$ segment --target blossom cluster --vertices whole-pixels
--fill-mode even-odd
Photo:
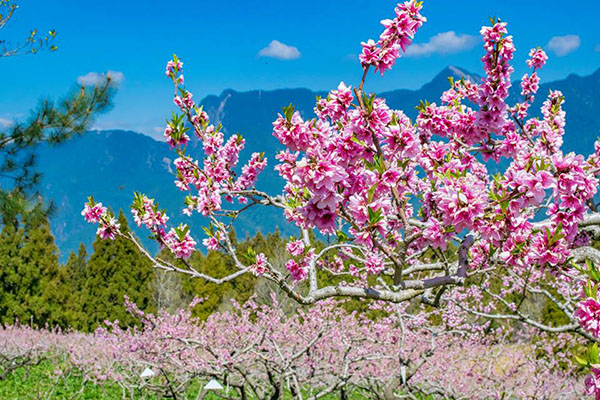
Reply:
[[[194,239],[190,236],[189,229],[186,225],[181,225],[176,228],[171,228],[167,233],[166,229],[169,218],[164,210],[160,210],[154,200],[149,198],[145,194],[134,193],[134,201],[131,207],[131,212],[137,226],[144,226],[151,231],[160,244],[169,248],[177,257],[184,258],[189,257],[194,250],[196,243]]]
[[[425,103],[420,106],[416,126],[400,111],[391,110],[382,99],[364,95],[356,99],[349,86],[342,83],[324,99],[318,99],[315,109],[316,118],[306,121],[292,108],[284,109],[273,124],[273,134],[287,148],[275,157],[281,162],[276,168],[287,183],[284,190],[288,207],[285,211],[289,220],[304,229],[316,228],[325,234],[347,230],[355,244],[365,245],[373,254],[370,260],[382,260],[376,269],[371,261],[364,263],[373,274],[383,271],[384,254],[392,253],[402,241],[402,233],[416,237],[408,251],[419,251],[426,246],[445,248],[455,234],[466,231],[479,233],[483,239],[476,248],[500,247],[502,259],[512,265],[561,265],[569,256],[587,200],[595,196],[598,181],[588,161],[571,154],[563,155],[560,150],[564,128],[563,96],[558,92],[551,92],[542,109],[543,119],[521,121],[523,129],[512,118],[519,109],[521,120],[527,116],[527,107],[509,108],[506,102],[511,84],[512,61],[515,48],[505,22],[495,21],[493,25],[481,29],[486,53],[482,59],[487,77],[479,84],[464,80],[457,82],[442,97],[442,105]],[[478,151],[486,159],[510,158],[512,162],[503,177],[490,178],[488,167],[475,156]],[[523,80],[524,104],[530,104],[540,84],[536,73]],[[535,210],[549,200],[549,224],[541,230],[534,228]],[[547,57],[541,49],[533,49],[528,62],[536,69],[542,68]],[[422,227],[404,225],[413,216],[419,210]],[[464,99],[476,104],[479,111],[461,103]],[[411,198],[421,199],[420,210],[414,208]]]
[[[591,334],[595,337],[600,337],[600,305],[595,298],[588,298],[578,304],[578,308],[576,310],[574,314],[578,321],[580,325],[583,329]]]
[[[585,391],[587,395],[594,396],[596,400],[600,399],[600,369],[592,367],[589,374],[586,378],[585,383]]]
[[[600,304],[597,299],[598,291],[598,284],[596,275],[596,282],[584,289],[586,298],[578,303],[574,315],[579,325],[583,330],[591,335],[596,340],[600,338]],[[592,359],[586,360],[586,365],[589,369],[585,382],[586,394],[590,395],[594,395],[596,399],[600,399],[600,370],[598,367],[598,348],[596,344],[596,348],[592,346],[590,353],[595,353]]]
[[[361,43],[362,51],[359,57],[362,66],[365,70],[370,66],[372,66],[383,75],[385,71],[391,69],[396,61],[411,43],[416,32],[426,20],[420,13],[423,3],[413,0],[398,5],[395,10],[397,16],[393,19],[385,19],[380,22],[385,28],[377,42],[371,39],[366,42]]]
[[[100,238],[114,240],[119,233],[120,225],[114,215],[103,206],[101,202],[95,203],[93,197],[90,197],[82,210],[81,215],[84,216],[85,220],[90,223],[97,223],[98,225],[97,234]]]

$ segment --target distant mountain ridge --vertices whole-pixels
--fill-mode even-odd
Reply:
[[[58,210],[51,222],[63,260],[83,241],[88,248],[94,239],[95,228],[83,221],[80,212],[88,195],[93,194],[97,200],[118,210],[122,208],[128,212],[133,191],[141,191],[156,199],[170,213],[173,222],[188,221],[197,235],[196,239],[200,244],[202,219],[197,217],[189,218],[180,214],[185,194],[173,186],[172,166],[173,154],[165,143],[156,141],[147,136],[129,131],[114,130],[88,133],[59,146],[41,148],[38,168],[44,175],[41,190],[45,199],[55,199]],[[243,92],[226,90],[218,96],[208,96],[201,101],[213,121],[222,123],[227,134],[240,133],[246,138],[246,147],[239,158],[245,162],[253,151],[265,151],[268,158],[268,166],[259,179],[258,187],[273,194],[279,192],[284,183],[273,169],[276,163],[273,157],[282,147],[272,135],[272,123],[283,106],[292,103],[305,118],[312,118],[315,96],[326,96],[327,92],[317,92],[301,89],[258,90]],[[565,79],[542,84],[532,110],[538,110],[550,89],[561,90],[566,97],[567,127],[564,150],[587,154],[593,151],[593,144],[600,130],[600,68],[589,76],[570,75]],[[402,110],[413,119],[417,113],[415,107],[421,99],[439,103],[440,94],[448,88],[448,77],[478,80],[479,76],[457,67],[449,66],[436,75],[431,81],[416,90],[401,89],[380,93],[391,108]],[[277,224],[285,234],[297,233],[295,228],[288,224],[279,212],[263,209],[240,219],[236,226],[239,235],[253,234],[258,229],[264,232],[271,231]],[[511,103],[519,99],[520,84],[514,81],[511,91]],[[191,143],[190,152],[198,154],[197,143]],[[138,231],[139,236],[144,237],[148,232]]]

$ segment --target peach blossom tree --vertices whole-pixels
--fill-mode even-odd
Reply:
[[[452,80],[438,103],[421,102],[416,120],[411,120],[403,111],[390,109],[384,100],[364,88],[370,71],[384,75],[401,57],[426,19],[421,14],[422,2],[410,1],[397,5],[394,18],[381,21],[384,28],[378,40],[363,41],[360,57],[363,78],[353,87],[342,82],[325,97],[317,99],[314,109],[316,118],[306,119],[290,105],[273,121],[273,135],[286,148],[275,156],[275,168],[286,183],[281,194],[273,196],[260,189],[259,174],[268,166],[265,153],[255,153],[241,167],[239,156],[246,140],[240,135],[225,136],[220,125],[215,126],[184,84],[183,63],[176,56],[167,64],[166,75],[175,84],[174,103],[179,111],[170,119],[163,135],[177,156],[175,185],[187,194],[183,210],[185,214],[199,213],[209,221],[204,234],[192,233],[187,225],[170,226],[167,212],[159,208],[157,201],[137,192],[130,210],[137,225],[146,227],[161,246],[170,250],[182,262],[175,264],[150,254],[131,234],[120,233],[117,221],[102,204],[90,199],[82,213],[89,222],[98,223],[98,235],[109,240],[121,235],[134,242],[157,268],[178,272],[219,284],[250,273],[272,282],[301,304],[313,304],[329,298],[349,297],[400,303],[413,299],[435,306],[458,307],[472,316],[488,319],[514,320],[549,333],[573,332],[595,343],[600,327],[600,303],[596,302],[598,277],[587,278],[595,268],[585,266],[586,260],[600,261],[599,253],[590,244],[599,235],[600,217],[595,201],[600,169],[600,144],[587,156],[562,152],[565,127],[564,97],[560,91],[549,91],[537,118],[530,110],[539,87],[539,72],[548,58],[541,48],[531,49],[527,63],[530,71],[520,79],[522,101],[508,105],[515,48],[505,22],[495,19],[481,29],[484,51],[481,59],[485,75],[480,82]],[[251,251],[241,257],[229,235],[235,220],[248,209],[265,206],[282,213],[299,232],[286,246],[289,257],[283,270],[276,267],[264,254]],[[186,261],[200,240],[206,249],[223,251],[232,258],[237,270],[226,277],[198,271]],[[554,303],[569,321],[561,327],[542,322],[522,310],[522,302],[506,299],[510,293],[532,294]],[[589,382],[590,393],[600,393],[600,371],[596,356],[584,361],[594,372]],[[203,156],[196,160],[185,151],[192,136],[202,144]],[[317,247],[309,231],[331,238],[324,248]],[[339,284],[324,284],[321,275],[337,276]],[[500,175],[489,172],[508,164]]]

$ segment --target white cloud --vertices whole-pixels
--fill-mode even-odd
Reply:
[[[13,125],[14,121],[10,119],[4,118],[0,118],[0,128],[7,128]]]
[[[301,54],[297,48],[293,46],[287,45],[277,40],[272,40],[268,46],[260,50],[258,54],[260,56],[269,57],[278,59],[283,60],[288,60],[300,58]]]
[[[479,41],[479,37],[466,34],[461,34],[457,35],[454,31],[445,32],[439,33],[429,39],[429,42],[414,44],[407,48],[406,55],[415,57],[431,55],[435,53],[444,54],[451,54],[472,49]]]
[[[546,48],[551,51],[556,55],[560,57],[564,56],[578,49],[580,45],[580,40],[579,36],[575,35],[566,35],[564,36],[558,36],[552,37],[548,43],[547,42]]]
[[[77,77],[77,82],[82,85],[89,86],[93,86],[97,85],[101,83],[105,80],[108,75],[111,79],[111,85],[116,86],[121,84],[125,78],[123,73],[118,71],[112,71],[110,70],[106,73],[90,72],[85,75]]]

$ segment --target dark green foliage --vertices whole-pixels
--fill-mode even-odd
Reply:
[[[0,320],[4,323],[13,323],[18,320],[24,323],[30,322],[37,326],[66,326],[66,322],[64,310],[68,299],[68,291],[65,284],[65,276],[58,263],[58,252],[47,221],[36,227],[17,228],[12,225],[5,225],[0,235]]]
[[[83,282],[79,299],[80,309],[74,312],[80,317],[73,323],[73,327],[90,332],[105,320],[113,320],[118,319],[122,326],[129,326],[134,322],[134,318],[127,312],[124,303],[124,296],[126,296],[143,310],[154,311],[152,289],[153,269],[150,263],[132,243],[122,238],[118,238],[113,241],[109,240],[96,239],[93,245],[94,251],[89,260],[83,276]],[[118,217],[122,232],[126,234],[129,230],[126,220],[121,210]]]
[[[186,299],[197,297],[205,300],[194,309],[194,315],[204,320],[213,312],[230,307],[232,300],[243,303],[256,294],[256,302],[271,302],[271,292],[277,293],[278,287],[266,285],[264,280],[260,280],[251,274],[245,274],[233,280],[220,285],[201,279],[194,279],[184,276],[181,283],[182,292],[181,296]],[[237,242],[234,231],[229,237],[236,245],[240,259],[251,248],[257,253],[264,253],[272,264],[283,269],[285,250],[285,241],[277,228],[274,233],[269,233],[266,237],[259,232],[253,237],[248,237],[242,242]],[[206,255],[197,250],[186,262],[200,272],[205,273],[216,278],[221,278],[237,271],[233,261],[226,253],[217,251],[209,251]],[[186,268],[181,262],[175,260],[168,250],[163,250],[158,257],[172,263],[177,263],[179,267]]]
[[[65,276],[65,284],[69,293],[68,305],[65,310],[66,318],[68,322],[69,326],[74,326],[85,317],[82,314],[82,304],[83,300],[82,291],[85,281],[85,275],[87,271],[87,251],[84,244],[80,244],[77,255],[73,252],[70,254],[67,262],[63,269]]]
[[[76,254],[72,252],[69,256],[67,263],[65,266],[65,271],[69,277],[70,281],[74,282],[74,286],[77,287],[84,281],[87,265],[87,258],[88,254],[84,244],[81,243],[78,250],[78,253]]]
[[[244,302],[253,294],[256,278],[250,274],[245,274],[232,281],[219,285],[200,279],[194,279],[184,278],[182,287],[184,292],[192,297],[197,297],[205,299],[194,310],[194,315],[202,319],[206,319],[211,314],[226,305],[232,298],[239,302]],[[211,251],[206,255],[196,251],[188,261],[198,270],[219,278],[224,277],[236,271],[232,261],[222,253]]]

